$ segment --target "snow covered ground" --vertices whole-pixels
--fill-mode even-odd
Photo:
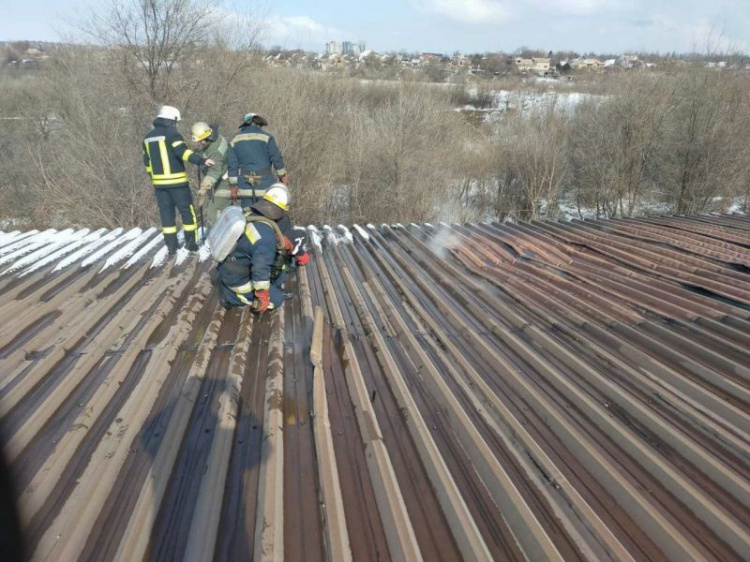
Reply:
[[[456,110],[462,112],[473,112],[482,115],[485,121],[491,123],[499,121],[507,112],[518,112],[526,114],[536,111],[545,111],[552,108],[559,112],[570,115],[578,106],[587,101],[600,102],[606,100],[606,96],[602,96],[577,92],[540,91],[516,91],[500,90],[491,92],[494,99],[493,106],[489,108],[478,108],[472,105],[467,105]],[[477,96],[478,92],[474,90],[468,90],[469,96]]]

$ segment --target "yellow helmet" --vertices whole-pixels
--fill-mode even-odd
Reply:
[[[289,192],[287,188],[284,184],[279,182],[272,185],[262,198],[276,205],[285,211],[289,211]]]
[[[196,122],[192,127],[191,132],[192,140],[196,142],[199,141],[204,140],[210,136],[213,132],[211,128],[207,123],[203,122]]]

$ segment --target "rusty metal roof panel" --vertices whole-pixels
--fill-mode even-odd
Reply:
[[[156,230],[0,232],[0,410],[5,456],[13,471],[27,549],[35,559],[338,560],[744,560],[750,553],[750,221],[739,215],[705,216],[595,221],[308,228],[312,264],[290,276],[287,288],[293,295],[280,311],[259,318],[245,310],[223,310],[208,279],[208,252],[167,258]]]

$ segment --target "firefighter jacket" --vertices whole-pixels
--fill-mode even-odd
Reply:
[[[237,178],[249,175],[254,175],[263,178],[271,179],[271,184],[275,181],[272,171],[272,167],[278,177],[286,175],[283,159],[280,151],[273,136],[263,131],[260,127],[253,125],[243,125],[230,142],[231,149],[228,156],[228,167],[230,182],[237,183]]]
[[[143,162],[155,188],[165,188],[189,186],[188,177],[185,165],[188,161],[197,165],[205,164],[205,159],[188,148],[183,138],[177,129],[173,121],[160,118],[156,118],[153,123],[154,129],[147,134],[143,142]]]
[[[224,261],[220,263],[217,267],[221,282],[226,287],[244,304],[251,304],[254,292],[258,290],[269,290],[274,279],[274,265],[277,260],[278,249],[277,234],[274,228],[267,222],[252,222],[248,221],[244,233],[239,239],[234,249]]]
[[[210,179],[214,192],[221,190],[227,192],[219,194],[219,196],[230,197],[229,184],[227,180],[227,158],[229,150],[229,145],[225,138],[218,134],[218,126],[212,124],[213,133],[208,138],[209,143],[205,148],[197,150],[201,156],[214,161],[214,165],[210,167],[203,166],[201,169],[204,179]]]

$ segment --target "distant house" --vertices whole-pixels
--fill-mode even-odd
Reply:
[[[625,69],[642,68],[646,68],[646,63],[642,60],[636,55],[622,55],[617,61],[618,64]]]
[[[550,58],[531,58],[533,65],[531,71],[537,74],[543,75],[549,72],[550,68]]]
[[[515,59],[515,63],[516,69],[520,72],[524,72],[531,71],[534,66],[534,62],[533,59],[525,59],[519,57]]]
[[[347,61],[344,56],[339,54],[340,55],[333,55],[326,57],[321,61],[322,65],[321,66],[322,70],[327,71],[339,71],[347,69]]]
[[[270,67],[275,68],[283,67],[288,65],[288,61],[286,57],[283,53],[279,53],[275,55],[270,55],[265,58],[265,61]]]
[[[422,66],[440,62],[445,58],[442,54],[430,53],[422,53],[419,58],[419,65]]]
[[[450,63],[452,67],[457,68],[461,68],[471,66],[471,61],[468,57],[458,54],[460,55],[455,55],[451,57]]]
[[[583,57],[570,61],[570,66],[575,70],[588,70],[593,71],[600,70],[604,68],[604,64],[599,59],[593,58],[584,58]]]
[[[518,57],[514,60],[516,69],[520,72],[530,72],[541,75],[547,74],[550,70],[551,66],[549,58],[524,58]]]

